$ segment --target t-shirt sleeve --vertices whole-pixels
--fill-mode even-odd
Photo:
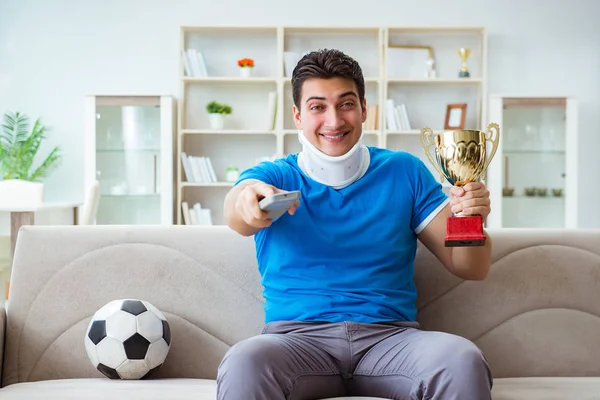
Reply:
[[[443,192],[441,183],[435,179],[432,173],[420,159],[414,158],[414,169],[413,182],[414,194],[413,213],[411,223],[411,227],[417,235],[424,229],[445,206],[449,201],[448,196]]]
[[[278,162],[264,161],[243,171],[234,185],[235,186],[247,179],[255,179],[278,188],[282,188],[282,175],[277,163]]]

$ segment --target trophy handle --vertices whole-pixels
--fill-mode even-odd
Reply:
[[[431,155],[430,150],[431,147],[436,145],[436,143],[433,139],[433,133],[432,129],[428,128],[423,128],[421,131],[421,136],[422,146],[425,151],[425,153],[432,165],[438,172],[440,176],[441,181],[443,182],[444,176],[443,172],[441,168]]]
[[[484,171],[486,171],[490,163],[494,156],[498,146],[499,138],[499,125],[496,123],[490,123],[487,128],[487,131],[485,137],[486,142],[491,142],[492,144],[491,152],[489,156],[486,160],[484,167]]]

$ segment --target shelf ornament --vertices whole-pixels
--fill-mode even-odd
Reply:
[[[211,101],[206,105],[206,109],[209,115],[209,120],[211,128],[216,130],[220,130],[224,128],[226,115],[233,113],[232,112],[232,107],[226,104],[222,104],[215,101]]]
[[[238,61],[238,65],[240,68],[240,76],[246,78],[250,77],[251,76],[252,68],[254,68],[254,60],[250,58],[243,58],[239,60]]]
[[[459,78],[469,78],[470,76],[470,72],[468,71],[467,64],[467,59],[468,59],[471,52],[470,49],[464,48],[460,48],[458,51],[459,56],[461,60],[461,68],[458,74]]]

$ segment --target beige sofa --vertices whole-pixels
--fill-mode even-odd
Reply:
[[[32,226],[21,229],[17,245],[10,296],[0,334],[5,335],[0,399],[161,399],[214,399],[217,367],[226,350],[236,342],[259,333],[263,325],[261,290],[255,264],[253,239],[240,236],[224,227],[172,226],[168,227],[98,226],[56,227]],[[600,399],[600,231],[561,231],[502,230],[490,232],[494,240],[493,267],[487,280],[480,282],[463,282],[449,275],[429,252],[420,247],[417,260],[416,279],[420,292],[418,301],[419,317],[423,329],[448,331],[469,338],[482,348],[487,355],[495,377],[493,393],[495,400],[522,399]],[[172,346],[166,362],[155,379],[143,381],[116,381],[107,379],[93,368],[86,355],[83,339],[89,319],[98,308],[113,299],[124,297],[147,299],[162,310],[172,326]]]

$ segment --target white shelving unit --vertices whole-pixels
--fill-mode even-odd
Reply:
[[[267,157],[281,157],[301,150],[292,116],[292,89],[286,61],[290,52],[299,56],[306,52],[323,48],[337,48],[355,58],[363,69],[367,105],[378,105],[377,122],[374,129],[365,129],[364,144],[411,152],[420,157],[436,177],[440,176],[429,163],[421,146],[420,129],[428,126],[436,132],[443,131],[447,104],[467,103],[465,129],[481,129],[486,127],[487,38],[485,29],[478,27],[272,27],[184,27],[180,30],[180,96],[178,105],[176,224],[185,223],[181,207],[182,202],[210,210],[213,224],[223,224],[223,199],[233,183],[226,180],[227,168],[237,168],[240,172]],[[191,182],[186,175],[182,155],[210,158],[216,181]],[[386,99],[393,99],[396,105],[405,104],[411,129],[387,129]],[[211,100],[230,105],[233,111],[227,118],[223,129],[211,129],[206,106]],[[419,46],[430,49],[435,59],[436,77],[427,77],[425,60],[420,60],[426,52],[415,49],[402,56],[397,46]],[[467,78],[458,78],[461,63],[458,48],[468,48],[472,51],[467,63],[471,75]],[[251,77],[241,77],[237,60],[250,57],[255,63]],[[270,91],[277,94],[274,124],[269,128],[266,123]],[[188,63],[190,58],[198,61],[199,68],[195,73]],[[195,50],[201,57],[188,55],[190,49]],[[405,74],[407,65],[413,68]]]
[[[175,120],[175,100],[169,96],[90,96],[85,97],[85,189],[89,188],[94,180],[99,180],[101,194],[97,213],[96,224],[103,225],[121,224],[144,225],[172,225],[174,221],[174,172],[173,168]]]
[[[578,224],[578,114],[577,99],[559,96],[553,97],[497,95],[492,95],[489,102],[491,119],[500,123],[500,139],[497,151],[489,166],[487,183],[491,193],[490,197],[493,211],[487,219],[487,226],[491,228],[577,228]]]

